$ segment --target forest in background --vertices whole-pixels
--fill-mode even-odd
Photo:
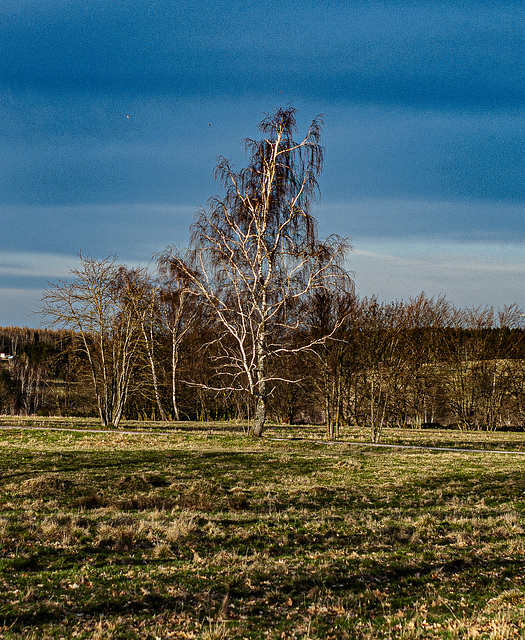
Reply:
[[[374,298],[361,299],[352,294],[314,295],[302,309],[300,327],[292,334],[271,337],[276,342],[289,341],[291,348],[284,357],[268,359],[268,377],[274,379],[268,398],[269,419],[283,423],[326,423],[328,435],[335,437],[341,425],[369,426],[373,439],[378,440],[384,427],[438,427],[491,430],[521,429],[525,421],[525,340],[521,311],[515,305],[496,312],[493,308],[459,309],[444,298],[428,298],[423,294],[406,302],[383,303]],[[162,315],[146,326],[137,318],[129,338],[133,344],[123,417],[131,419],[250,420],[256,408],[251,394],[229,391],[222,357],[221,324],[203,308],[188,304],[179,319],[177,332],[168,324],[162,325]],[[7,327],[0,329],[0,352],[6,356],[0,363],[0,413],[15,415],[97,416],[97,400],[87,355],[77,332]],[[315,337],[332,326],[336,330],[323,341],[315,344]]]

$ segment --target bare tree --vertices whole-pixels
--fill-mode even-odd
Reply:
[[[160,301],[160,288],[158,282],[148,274],[147,270],[132,271],[133,277],[128,294],[130,309],[134,315],[142,336],[143,354],[146,359],[156,405],[162,421],[167,421],[168,417],[164,408],[162,401],[159,378],[157,353],[159,340],[162,336]]]
[[[81,267],[71,270],[72,279],[58,282],[44,293],[42,313],[51,320],[52,325],[73,330],[78,337],[78,345],[85,354],[89,365],[90,374],[97,402],[99,416],[102,424],[117,426],[121,420],[128,393],[135,360],[140,344],[140,330],[134,310],[136,306],[137,282],[142,276],[141,271],[131,271],[109,258],[101,260],[81,256]]]
[[[174,419],[179,421],[180,413],[178,399],[178,372],[182,346],[186,337],[195,327],[198,320],[203,321],[202,311],[197,304],[196,297],[192,295],[192,288],[187,276],[187,256],[173,247],[168,247],[163,253],[157,256],[159,289],[158,290],[158,308],[163,330],[168,332],[170,339],[170,371],[171,403]],[[181,264],[186,265],[184,269],[179,268]]]
[[[424,424],[434,422],[443,397],[441,390],[445,376],[439,359],[444,351],[446,328],[454,324],[458,312],[445,296],[427,297],[424,291],[417,296],[409,299],[400,310],[403,317],[400,321],[403,328],[400,348],[403,354],[405,364],[403,368],[402,392],[398,396],[398,413],[403,415],[402,425],[409,424],[414,427],[420,427]]]
[[[453,411],[459,425],[463,428],[494,430],[509,421],[511,391],[519,377],[516,356],[519,352],[521,331],[517,334],[512,342],[508,340],[511,330],[519,329],[522,310],[516,305],[510,305],[496,312],[492,307],[484,307],[465,309],[462,313],[462,331],[458,332],[459,337],[454,359],[449,366],[451,374],[449,392]]]
[[[365,422],[369,423],[373,442],[379,442],[384,428],[393,417],[393,405],[399,390],[404,363],[403,355],[399,347],[402,331],[402,303],[396,302],[385,304],[373,297],[363,300],[361,314],[362,330],[359,335],[360,347],[360,356],[362,363],[362,375],[361,382],[363,389],[362,395],[366,405]]]
[[[308,337],[326,336],[327,331],[331,336],[307,351],[308,355],[313,356],[310,360],[311,377],[316,394],[323,403],[327,438],[337,439],[342,422],[346,420],[345,411],[345,404],[350,391],[350,382],[355,373],[356,344],[354,336],[359,305],[352,287],[350,291],[318,290],[307,303],[304,314],[307,322]]]
[[[269,369],[269,359],[290,350],[282,338],[301,323],[297,313],[301,299],[319,288],[334,286],[337,280],[348,279],[343,263],[349,245],[335,235],[322,242],[318,237],[315,218],[310,214],[311,204],[318,191],[317,178],[322,168],[323,150],[320,144],[321,120],[316,117],[305,136],[300,141],[293,140],[297,130],[294,108],[280,108],[263,119],[259,126],[264,139],[244,141],[249,165],[237,172],[225,158],[220,158],[215,175],[225,188],[225,197],[211,199],[207,208],[199,213],[191,228],[190,260],[172,257],[172,267],[183,273],[188,283],[188,290],[212,311],[223,329],[218,338],[222,381],[216,388],[249,392],[255,403],[255,418],[250,430],[251,435],[261,436],[266,419],[268,395],[276,378]]]

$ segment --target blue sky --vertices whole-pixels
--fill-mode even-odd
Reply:
[[[385,299],[408,298],[424,290],[430,295],[443,294],[461,306],[525,304],[525,145],[524,2],[474,1],[370,1],[202,0],[4,0],[0,21],[2,56],[0,60],[0,217],[3,231],[0,241],[0,325],[39,325],[43,320],[34,315],[43,289],[75,266],[79,251],[99,258],[115,253],[122,262],[143,264],[169,243],[185,245],[194,212],[220,190],[213,180],[213,170],[219,153],[243,166],[241,139],[256,136],[262,114],[287,103],[297,108],[301,132],[318,113],[324,114],[325,169],[321,181],[322,199],[315,208],[322,234],[350,235],[355,249],[350,261],[359,293]]]

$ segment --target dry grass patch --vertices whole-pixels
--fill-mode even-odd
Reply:
[[[42,498],[53,497],[73,489],[74,483],[58,474],[50,474],[46,473],[33,478],[28,479],[19,484],[13,483],[7,486],[8,490],[18,493],[22,495]]]
[[[193,512],[181,512],[166,525],[165,534],[167,540],[172,543],[178,542],[186,537],[191,533],[196,530],[198,526],[197,521],[197,515]]]
[[[254,441],[233,435],[223,426],[222,435],[201,429],[174,431],[168,435],[5,431],[0,467],[0,637],[5,638],[118,638],[129,639],[222,637],[263,639],[300,638],[524,638],[525,460],[506,456],[367,449],[356,451],[341,443],[328,448],[315,442],[314,431],[304,427],[305,441]]]

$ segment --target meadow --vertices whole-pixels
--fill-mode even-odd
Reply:
[[[320,427],[270,427],[262,439],[247,438],[242,423],[123,423],[121,431],[103,432],[90,420],[1,418],[0,428],[0,637],[8,639],[87,638],[159,639],[174,638],[338,639],[343,638],[525,638],[525,434],[420,430],[385,430],[383,443],[462,448],[467,451],[379,448],[366,445],[370,434],[355,428],[342,429],[340,442],[326,443]]]

